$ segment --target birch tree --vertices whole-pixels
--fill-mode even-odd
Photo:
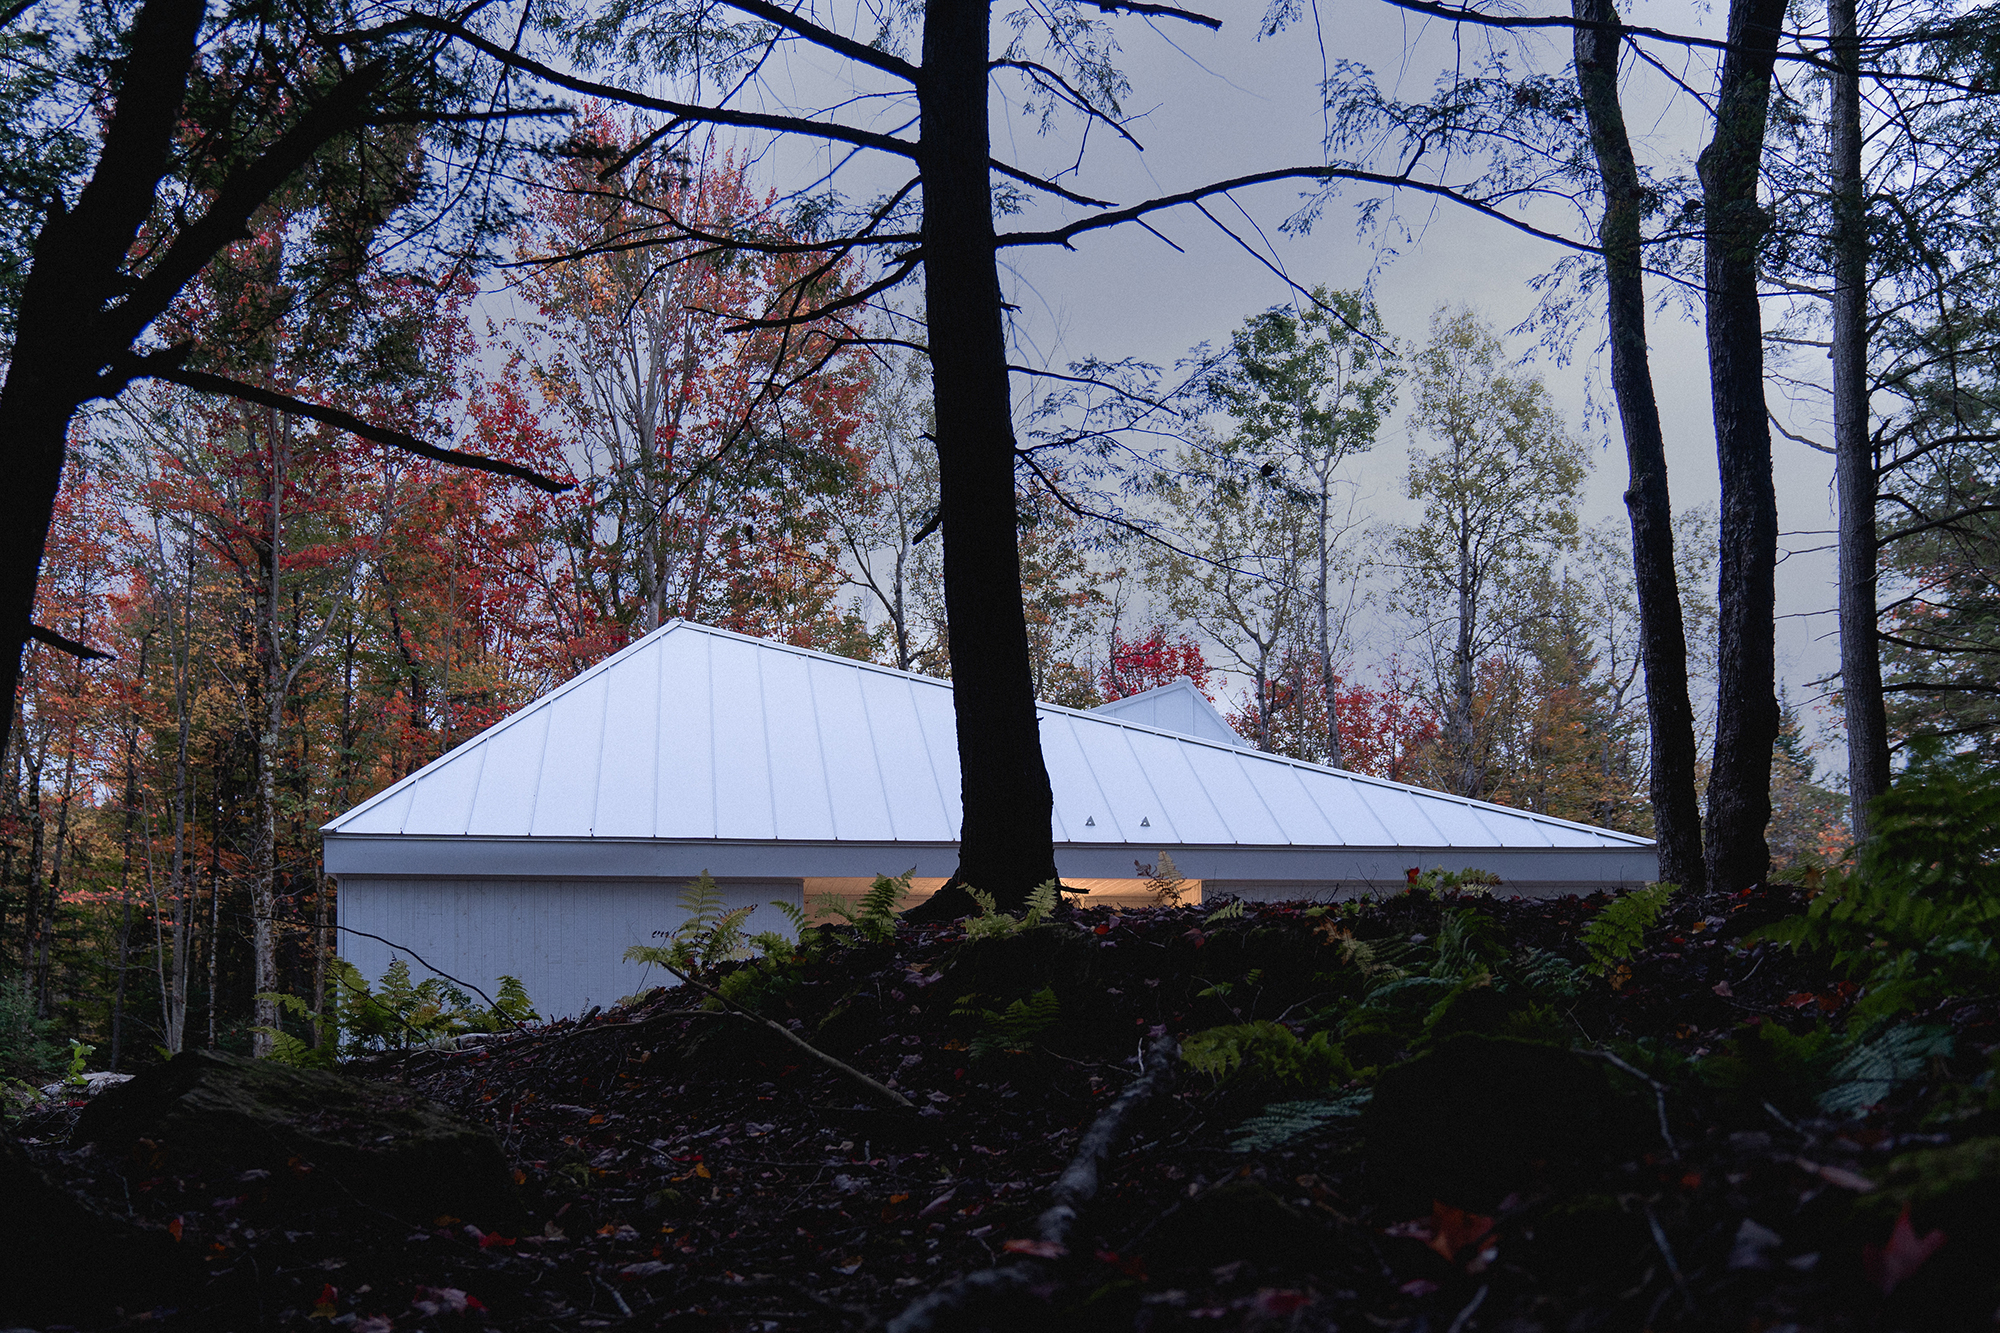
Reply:
[[[1444,739],[1460,795],[1485,795],[1474,709],[1476,665],[1533,613],[1532,590],[1557,555],[1575,545],[1578,531],[1577,500],[1587,469],[1587,455],[1559,419],[1540,380],[1507,373],[1501,343],[1471,310],[1434,313],[1429,341],[1412,366],[1414,406],[1409,429],[1437,442],[1432,452],[1412,447],[1407,493],[1425,506],[1421,521],[1396,533],[1393,558],[1401,571],[1395,602],[1421,624],[1430,638],[1444,701]]]

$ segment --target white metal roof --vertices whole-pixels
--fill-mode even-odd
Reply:
[[[1097,706],[1089,711],[1094,715],[1116,717],[1174,733],[1240,747],[1247,745],[1189,678],[1183,676],[1167,684]]]
[[[950,683],[681,621],[645,637],[325,826],[328,872],[397,873],[406,844],[446,839],[407,870],[435,875],[459,865],[504,873],[682,874],[734,858],[738,874],[846,874],[900,871],[900,851],[926,847],[921,874],[949,873],[960,824],[960,784]],[[1498,852],[1532,853],[1535,866],[1568,865],[1578,853],[1599,869],[1526,874],[1523,861],[1513,877],[1648,879],[1653,847],[1646,839],[1284,758],[1108,713],[1040,705],[1042,744],[1055,798],[1053,831],[1064,873],[1129,875],[1129,860],[1169,847],[1190,877],[1339,878],[1323,861],[1327,852],[1375,849],[1384,867],[1454,850],[1459,864],[1494,865]],[[771,849],[786,846],[854,852],[801,871]],[[1294,853],[1251,867],[1231,850]],[[660,858],[661,846],[688,846],[691,856]],[[1356,864],[1343,875],[1385,878]],[[1217,854],[1190,863],[1190,848]]]

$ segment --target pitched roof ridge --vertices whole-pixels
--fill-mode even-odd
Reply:
[[[333,832],[389,800],[436,769],[456,761],[502,733],[671,634],[683,630],[741,643],[760,650],[785,652],[853,670],[870,672],[949,691],[953,684],[948,680],[677,618],[633,642],[468,739],[446,753],[322,826]],[[1536,823],[1570,829],[1639,846],[1652,846],[1652,840],[1618,831],[1378,777],[1160,727],[1090,710],[1037,701],[1037,711],[1169,738],[1178,743],[1204,746],[1323,775],[1340,777],[1365,786],[1408,794]],[[1183,676],[1168,685],[1191,683]]]

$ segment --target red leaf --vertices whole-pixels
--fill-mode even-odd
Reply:
[[[1460,1250],[1477,1242],[1493,1230],[1495,1223],[1493,1218],[1461,1210],[1434,1200],[1431,1232],[1428,1245],[1448,1261],[1453,1261]]]
[[[1864,1245],[1862,1259],[1864,1275],[1886,1297],[1918,1270],[1933,1253],[1945,1243],[1946,1237],[1942,1230],[1934,1230],[1921,1237],[1917,1236],[1912,1225],[1910,1208],[1905,1205],[1884,1245]]]
[[[1065,1246],[1054,1242],[1036,1239],[1013,1239],[1005,1242],[1002,1248],[1005,1252],[1024,1254],[1039,1258],[1054,1260],[1064,1257],[1068,1252]]]

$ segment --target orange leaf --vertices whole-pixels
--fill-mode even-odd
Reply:
[[[1024,1254],[1043,1259],[1060,1259],[1068,1253],[1066,1247],[1054,1242],[1036,1239],[1013,1239],[1005,1242],[1002,1249],[1006,1252]]]
[[[174,1241],[178,1242],[182,1239],[184,1227],[183,1219],[177,1215],[167,1223],[167,1229]]]
[[[1882,1245],[1863,1245],[1862,1263],[1865,1276],[1886,1297],[1916,1272],[1935,1251],[1945,1243],[1946,1237],[1942,1230],[1934,1230],[1921,1237],[1917,1236],[1912,1225],[1910,1208],[1906,1205],[1893,1226],[1887,1242]]]
[[[1477,1242],[1493,1230],[1495,1223],[1494,1218],[1465,1211],[1433,1200],[1432,1234],[1426,1243],[1448,1261],[1453,1261],[1460,1250]]]

